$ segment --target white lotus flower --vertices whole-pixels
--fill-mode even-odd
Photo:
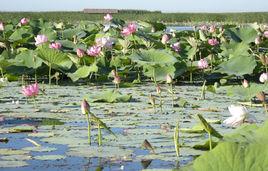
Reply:
[[[3,77],[1,78],[0,79],[0,83],[4,83],[9,81],[8,80],[7,77]]]
[[[228,107],[228,109],[231,115],[232,116],[223,121],[223,123],[227,125],[232,127],[236,127],[242,124],[243,122],[244,124],[245,119],[249,113],[246,107],[239,105],[232,105]]]
[[[262,73],[259,78],[260,82],[265,83],[267,80],[268,82],[268,73]]]

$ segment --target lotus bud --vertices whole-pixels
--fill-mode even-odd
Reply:
[[[262,62],[263,65],[268,65],[268,56],[261,54],[259,57],[261,62]]]
[[[4,26],[3,22],[0,22],[0,31],[4,31]]]
[[[117,72],[113,69],[111,72],[111,75],[114,77],[118,76]]]
[[[153,107],[154,105],[155,107],[155,98],[151,93],[149,96],[149,101]]]
[[[264,83],[268,81],[268,73],[262,73],[260,76],[259,81],[260,79],[260,82]]]
[[[260,37],[256,37],[255,40],[255,44],[258,45],[262,42],[261,41]]]
[[[29,23],[29,19],[25,18],[23,18],[20,20],[20,24],[23,25],[27,25]]]
[[[156,89],[157,94],[161,94],[161,88],[159,84],[158,86],[157,84]]]
[[[80,58],[84,57],[85,55],[85,51],[82,49],[78,48],[76,51],[77,56]]]
[[[170,84],[174,81],[173,80],[170,74],[167,74],[166,77],[166,83],[168,84]]]
[[[113,83],[116,84],[120,84],[121,80],[120,76],[116,75],[114,78]]]
[[[242,85],[244,88],[248,88],[249,86],[249,84],[247,80],[245,78],[242,83]]]
[[[154,27],[151,28],[151,33],[154,33],[156,31]]]
[[[265,93],[263,92],[259,92],[256,96],[258,100],[262,101],[260,102],[265,102],[266,97],[265,99]]]
[[[82,114],[89,114],[90,110],[90,107],[87,101],[87,100],[84,99],[81,104],[81,108]]]
[[[76,44],[78,43],[77,36],[75,34],[73,37],[73,43]]]
[[[162,37],[161,42],[164,44],[166,44],[169,40],[170,39],[168,35],[166,34],[165,33]]]

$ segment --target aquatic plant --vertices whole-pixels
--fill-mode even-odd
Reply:
[[[36,107],[36,97],[39,93],[39,86],[37,82],[35,84],[27,85],[29,86],[24,86],[22,87],[22,91],[23,95],[24,95],[29,98],[33,98],[34,99],[35,109]]]
[[[93,122],[97,124],[98,128],[98,145],[101,146],[102,144],[102,134],[101,129],[103,128],[116,137],[116,135],[112,132],[110,128],[109,129],[105,123],[101,121],[101,119],[96,116],[91,112],[90,111],[90,107],[87,101],[87,100],[84,99],[81,103],[81,110],[82,114],[86,115],[86,117],[88,125],[88,143],[91,144],[91,123]]]
[[[212,149],[212,137],[210,136],[214,136],[220,139],[224,137],[212,127],[201,114],[199,114],[197,115],[199,119],[202,126],[208,134],[209,147],[211,151]]]

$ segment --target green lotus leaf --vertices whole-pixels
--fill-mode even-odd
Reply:
[[[148,50],[142,50],[138,53],[135,53],[130,56],[130,59],[135,62],[136,62],[140,65],[143,66],[147,65],[152,66],[158,65],[161,66],[165,66],[175,64],[177,61],[177,59],[173,56],[164,51],[160,50],[152,49]]]
[[[80,79],[80,78],[84,78],[88,77],[90,73],[97,72],[98,70],[98,68],[96,64],[95,63],[90,66],[83,66],[77,69],[76,72],[73,73],[69,73],[68,76],[69,77],[71,78],[73,82],[74,82]]]
[[[254,28],[250,27],[244,27],[242,28],[231,28],[226,30],[226,32],[234,41],[238,42],[242,42],[242,41],[247,44],[253,42],[254,42],[255,38],[256,38],[258,33],[257,32]]]
[[[47,65],[52,64],[52,68],[58,69],[56,68],[60,67],[62,69],[66,70],[70,69],[73,63],[72,62],[66,54],[58,50],[52,49],[47,46],[47,44],[40,46],[37,48],[37,52],[38,56],[39,57],[45,61]]]
[[[251,100],[251,98],[255,97],[259,92],[263,91],[265,91],[263,92],[268,91],[268,83],[264,84],[261,84],[251,83],[249,87],[247,88],[242,87],[244,86],[234,86],[229,88],[227,92],[228,95],[231,96],[238,96],[242,98],[242,100]]]
[[[14,58],[14,62],[15,64],[13,65],[20,66],[25,66],[25,67],[37,69],[38,68],[42,65],[43,60],[36,56],[35,51],[31,50],[28,50],[24,51],[17,55],[15,59]]]
[[[20,29],[15,30],[11,36],[10,35],[9,40],[13,42],[18,41],[23,39],[27,39],[28,40],[27,38],[31,37],[32,31],[29,29],[24,28],[20,28]]]
[[[215,72],[227,73],[225,74],[232,75],[241,76],[247,74],[251,74],[257,65],[256,61],[253,57],[249,55],[247,56],[243,55],[239,55],[231,58],[227,61],[224,62],[219,65],[219,69]]]
[[[268,167],[268,159],[267,155],[268,151],[268,144],[264,143],[254,143],[247,146],[241,146],[240,144],[228,142],[224,142],[219,144],[218,146],[211,151],[206,153],[199,157],[195,160],[193,165],[194,171],[215,170],[241,171],[262,170],[266,170]]]
[[[156,81],[165,81],[166,79],[167,74],[171,75],[174,79],[176,68],[172,65],[170,66],[162,66],[164,67],[156,66],[145,66],[143,69],[144,74],[145,76],[153,78],[154,74],[155,76]]]

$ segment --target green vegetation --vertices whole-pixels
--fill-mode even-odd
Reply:
[[[151,12],[145,11],[126,10],[122,10],[117,14],[113,14],[114,18],[119,18],[125,20],[136,20],[155,21],[169,23],[186,23],[192,24],[190,23],[207,22],[214,22],[235,23],[250,23],[254,22],[263,23],[268,23],[268,12],[263,12],[241,13],[162,13],[158,11]],[[33,19],[45,18],[50,21],[56,21],[75,22],[79,20],[99,21],[103,19],[103,14],[89,14],[81,12],[0,12],[0,20],[7,21],[11,20],[14,21],[18,21],[20,18],[25,17]]]

